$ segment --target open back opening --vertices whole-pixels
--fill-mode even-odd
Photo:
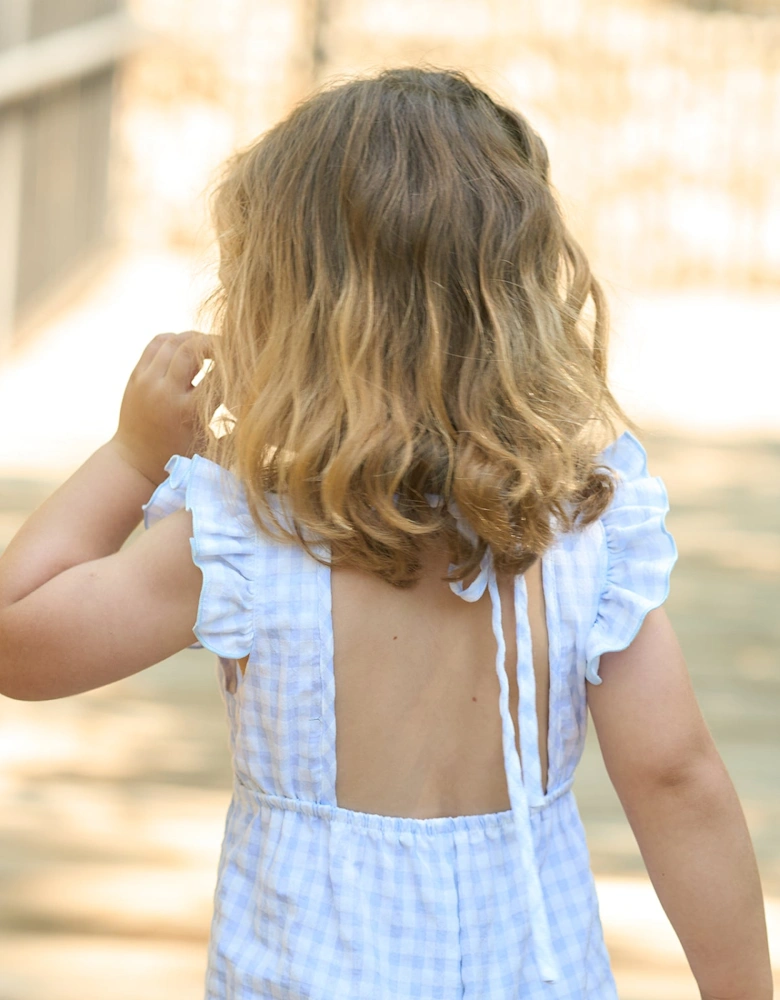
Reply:
[[[407,590],[397,589],[365,571],[339,565],[331,570],[335,692],[337,774],[336,793],[339,807],[384,815],[425,818],[502,812],[510,808],[502,747],[495,639],[491,625],[491,598],[487,591],[473,604],[460,599],[441,578],[447,573],[448,555],[443,551],[432,554],[417,585]],[[548,648],[541,559],[525,575],[536,690],[542,787],[546,793],[549,685]],[[509,706],[520,758],[514,577],[498,576],[509,688]]]

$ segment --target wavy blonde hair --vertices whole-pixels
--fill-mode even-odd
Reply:
[[[605,299],[582,251],[564,224],[551,184],[545,144],[520,114],[497,103],[461,73],[409,67],[346,82],[315,94],[263,136],[237,152],[225,163],[210,203],[220,251],[220,282],[203,305],[215,334],[214,367],[203,381],[203,438],[200,453],[235,472],[244,487],[252,517],[264,533],[300,543],[322,563],[310,541],[328,543],[332,560],[363,568],[402,588],[419,578],[422,546],[445,539],[456,570],[445,579],[463,580],[475,570],[489,545],[498,571],[523,573],[561,531],[575,530],[599,518],[613,497],[611,470],[597,464],[599,450],[616,436],[615,419],[636,430],[611,394],[606,381],[607,315]],[[462,538],[445,503],[429,504],[426,493],[453,500],[476,534],[476,545]],[[231,432],[215,436],[204,431],[220,403],[236,418]],[[278,519],[269,493],[285,499],[288,521]]]

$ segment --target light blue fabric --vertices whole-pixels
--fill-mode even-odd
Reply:
[[[472,585],[450,584],[466,602],[491,594],[505,766],[511,809],[501,813],[427,819],[389,817],[353,811],[337,806],[333,656],[330,572],[298,546],[270,540],[255,529],[240,484],[228,472],[200,457],[174,456],[165,468],[170,474],[143,509],[146,527],[182,506],[193,512],[192,553],[205,578],[193,634],[218,657],[218,676],[228,715],[235,780],[220,859],[208,959],[206,1000],[258,1000],[268,998],[331,1000],[618,1000],[602,932],[586,840],[572,788],[586,733],[586,680],[597,684],[600,655],[629,646],[648,611],[665,601],[677,549],[663,522],[668,506],[663,481],[648,475],[644,448],[626,431],[601,457],[620,474],[615,499],[600,520],[580,531],[560,535],[542,559],[550,665],[548,792],[542,791],[534,676],[524,577],[515,578],[521,765],[510,715],[499,593],[490,549]],[[234,661],[249,654],[245,676]],[[472,532],[453,506],[461,531]]]
[[[602,683],[598,672],[601,653],[626,649],[635,637],[647,612],[665,602],[669,592],[671,566],[677,558],[676,544],[665,526],[665,517],[669,508],[667,493],[662,480],[648,475],[646,453],[634,436],[628,433],[603,453],[603,462],[622,473],[613,504],[601,519],[606,541],[606,572],[600,596],[596,621],[588,636],[586,647],[586,679],[595,684]]]

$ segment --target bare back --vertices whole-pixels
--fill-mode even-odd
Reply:
[[[458,598],[441,577],[447,573],[448,555],[442,548],[427,558],[421,579],[409,590],[396,589],[372,574],[350,567],[334,567],[331,574],[335,687],[337,779],[337,805],[361,812],[422,818],[501,812],[510,808],[502,749],[498,678],[495,671],[496,643],[491,626],[491,604],[488,592],[471,605]],[[547,734],[549,674],[541,560],[526,573],[536,686],[543,790],[547,784]],[[515,723],[516,744],[519,754],[517,656],[513,577],[499,576],[511,716]]]

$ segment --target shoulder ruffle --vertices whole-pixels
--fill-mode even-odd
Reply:
[[[247,506],[242,487],[229,471],[197,454],[192,459],[175,454],[164,467],[170,476],[157,487],[148,503],[143,506],[144,524],[147,529],[158,520],[179,509],[186,509],[192,513],[193,536],[190,540],[193,561],[202,570],[203,580],[196,621],[193,631],[198,640],[190,648],[205,648],[225,658],[241,658],[250,653],[254,636],[253,620],[256,543],[256,530]]]
[[[606,579],[600,595],[596,617],[585,643],[586,679],[594,684],[602,683],[598,673],[602,653],[626,649],[636,636],[648,612],[664,603],[669,593],[671,571],[678,557],[675,541],[664,524],[669,505],[666,488],[660,477],[651,477],[648,472],[646,451],[634,435],[627,430],[601,454],[602,463],[616,471],[619,476],[613,501],[601,518],[606,544]]]

